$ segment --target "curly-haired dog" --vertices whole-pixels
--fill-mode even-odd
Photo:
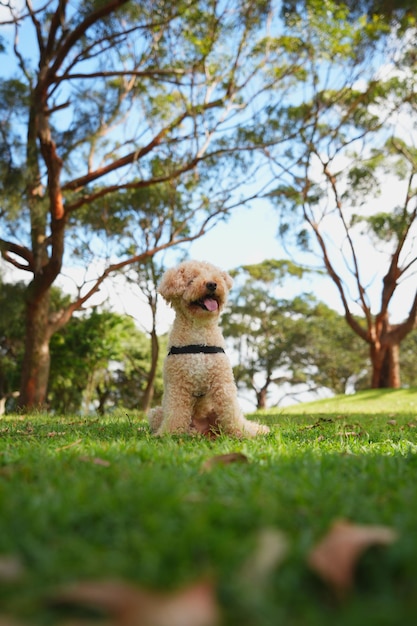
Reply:
[[[245,419],[237,401],[237,391],[230,362],[224,351],[224,339],[218,324],[220,314],[226,302],[228,292],[232,285],[232,278],[225,272],[206,262],[186,261],[164,273],[158,291],[174,309],[176,314],[169,338],[168,353],[164,365],[164,391],[162,406],[151,410],[149,417],[151,431],[157,434],[170,433],[201,433],[209,436],[221,433],[241,437],[269,433],[268,427]]]

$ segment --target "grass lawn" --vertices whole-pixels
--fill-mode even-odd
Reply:
[[[58,588],[77,581],[123,580],[148,589],[171,591],[205,579],[213,581],[225,626],[258,626],[393,626],[417,623],[417,390],[369,392],[264,413],[256,417],[272,426],[270,436],[242,442],[224,437],[214,441],[187,437],[152,438],[140,416],[120,414],[103,419],[72,417],[4,417],[0,422],[0,624],[42,624],[61,625],[74,619],[74,608],[53,606],[49,601]],[[307,556],[335,520],[342,518],[361,525],[383,525],[395,529],[399,539],[390,545],[366,550],[357,563],[354,586],[342,601],[307,565]],[[287,555],[276,567],[264,570],[262,580],[242,575],[257,552],[257,541],[266,528],[282,531],[287,543]],[[244,463],[217,464],[205,472],[202,464],[217,455],[240,451],[248,460]]]

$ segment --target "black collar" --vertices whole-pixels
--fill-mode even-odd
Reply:
[[[224,353],[224,349],[221,347],[204,345],[202,344],[194,344],[185,346],[178,347],[172,346],[169,350],[168,355],[187,354],[192,354],[203,353],[207,354],[220,353]]]

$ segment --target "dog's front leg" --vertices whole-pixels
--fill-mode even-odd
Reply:
[[[246,419],[238,403],[236,386],[233,380],[228,383],[214,389],[213,395],[216,399],[219,414],[218,421],[218,425],[223,432],[228,435],[238,437],[252,437],[269,433],[270,429],[266,426]]]
[[[178,389],[170,386],[165,389],[162,405],[163,411],[163,419],[157,433],[159,435],[171,433],[172,434],[179,434],[190,433],[192,420],[193,402],[191,398],[181,397],[178,393]]]

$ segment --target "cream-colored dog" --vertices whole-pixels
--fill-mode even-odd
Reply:
[[[158,291],[174,309],[176,314],[169,338],[168,353],[164,365],[164,391],[162,405],[150,411],[149,418],[151,431],[159,435],[166,433],[199,433],[211,436],[221,433],[238,437],[253,436],[270,432],[268,427],[245,419],[237,401],[237,391],[230,362],[224,351],[224,339],[218,324],[220,314],[226,302],[228,292],[232,285],[232,278],[225,272],[206,262],[186,261],[164,273]]]

